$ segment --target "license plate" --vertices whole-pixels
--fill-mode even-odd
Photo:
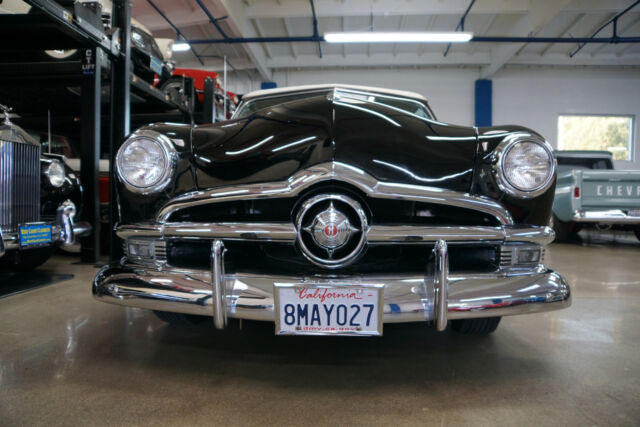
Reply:
[[[150,57],[150,69],[156,73],[156,74],[161,75],[162,73],[162,66],[163,66],[161,61],[153,57]]]
[[[275,284],[276,334],[307,335],[382,335],[382,301],[383,285],[377,285],[304,284],[303,284]]]
[[[52,240],[52,227],[48,224],[27,224],[19,226],[19,235],[20,247],[25,247],[44,246],[50,244]]]

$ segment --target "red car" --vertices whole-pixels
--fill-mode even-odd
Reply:
[[[205,80],[208,78],[214,79],[215,83],[216,113],[216,120],[219,121],[229,119],[235,110],[239,100],[235,93],[227,91],[227,98],[226,119],[223,114],[224,108],[223,102],[224,98],[224,92],[219,73],[211,71],[186,68],[175,68],[172,74],[173,76],[162,84],[160,88],[171,96],[183,90],[183,86],[182,77],[189,77],[194,79],[194,88],[197,98],[195,111],[199,111],[204,103],[204,90]]]

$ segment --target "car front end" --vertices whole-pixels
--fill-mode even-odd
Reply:
[[[158,124],[141,129],[126,141],[118,153],[120,220],[116,233],[123,240],[124,257],[99,271],[93,283],[93,295],[104,302],[149,309],[159,312],[210,317],[217,328],[224,328],[229,318],[274,322],[276,334],[339,335],[382,335],[384,323],[429,322],[439,331],[476,319],[498,319],[503,316],[547,311],[567,307],[571,301],[570,288],[562,276],[544,266],[544,249],[555,237],[548,225],[555,182],[555,163],[550,147],[539,135],[519,128],[478,130],[440,123],[414,107],[390,94],[334,89],[296,98],[231,121],[201,128]]]
[[[92,227],[87,223],[74,221],[81,198],[82,188],[76,175],[64,163],[61,156],[43,154],[39,143],[19,127],[9,122],[8,116],[0,127],[0,260],[16,267],[32,268],[46,260],[55,246],[72,244],[81,236],[88,234]]]

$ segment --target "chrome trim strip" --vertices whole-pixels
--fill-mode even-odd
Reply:
[[[172,214],[181,209],[205,204],[238,200],[247,200],[280,197],[294,197],[307,188],[322,181],[335,180],[347,183],[352,185],[371,197],[389,199],[419,201],[437,204],[455,206],[479,211],[494,216],[502,225],[513,225],[513,220],[508,210],[496,202],[488,198],[434,187],[385,182],[379,181],[359,168],[341,162],[328,162],[297,172],[285,181],[249,184],[214,188],[209,190],[186,193],[171,200],[160,209],[156,216],[156,223],[166,223]]]
[[[274,322],[274,284],[320,284],[338,280],[343,284],[363,285],[384,285],[383,319],[384,323],[431,321],[435,319],[433,290],[434,284],[433,278],[417,275],[335,276],[301,277],[238,273],[224,275],[224,286],[226,294],[226,312],[228,317]],[[547,269],[541,271],[522,273],[449,275],[448,280],[447,316],[448,320],[457,319],[514,315],[555,310],[568,307],[571,303],[571,292],[568,284],[559,274]],[[113,304],[207,316],[212,316],[211,273],[206,270],[168,270],[160,271],[143,267],[112,264],[102,268],[95,277],[93,284],[94,298]]]
[[[423,226],[401,225],[375,225],[370,227],[367,238],[370,243],[400,243],[404,244],[411,243],[435,243],[440,240],[445,240],[449,243],[476,242],[501,242],[505,240],[505,233],[504,229],[500,227],[464,226],[459,227],[447,226]]]
[[[294,225],[287,223],[167,223],[165,224],[142,224],[122,225],[117,227],[116,234],[123,239],[134,237],[163,238],[215,238],[227,240],[260,241],[271,241],[294,242],[297,237],[297,233]]]
[[[212,296],[213,298],[213,321],[216,329],[224,329],[226,325],[227,321],[225,298],[224,275],[224,256],[225,248],[221,240],[216,240],[212,243],[211,256],[212,265],[211,270]]]
[[[449,244],[468,243],[490,243],[519,242],[546,245],[553,241],[555,234],[551,227],[523,226],[495,227],[475,226],[458,227],[448,226],[411,226],[407,225],[393,226],[374,225],[369,227],[366,240],[371,244],[400,243],[432,244],[439,240],[446,240]],[[167,223],[165,224],[142,224],[122,225],[117,227],[116,234],[123,239],[134,237],[155,238],[207,238],[227,240],[260,241],[268,241],[294,243],[297,238],[297,232],[294,224],[284,223]]]
[[[436,330],[440,332],[445,330],[447,326],[448,320],[447,316],[448,312],[448,285],[449,265],[447,243],[443,240],[439,240],[435,245],[433,251],[435,258],[435,272],[434,277],[435,299],[435,318]],[[427,276],[424,281],[428,281]]]
[[[640,216],[629,216],[624,211],[615,209],[617,210],[589,211],[577,211],[573,213],[572,221],[579,222],[592,222],[597,223],[620,224],[640,224]]]

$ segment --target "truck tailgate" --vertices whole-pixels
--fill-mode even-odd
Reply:
[[[640,171],[587,170],[583,170],[582,177],[581,190],[583,207],[601,207],[623,209],[640,209]]]

